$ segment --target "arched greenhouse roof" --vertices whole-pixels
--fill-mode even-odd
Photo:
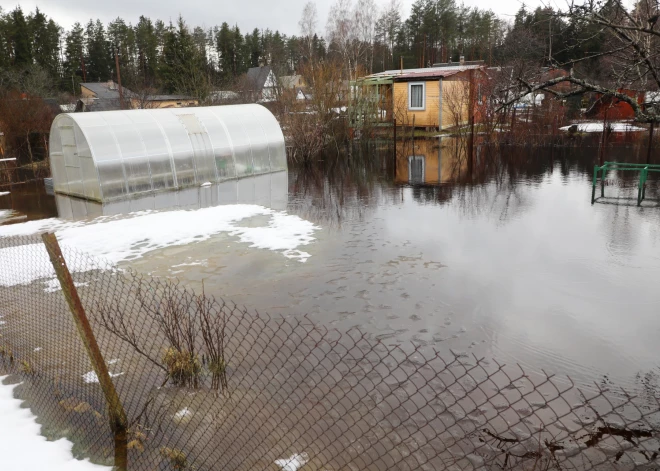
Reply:
[[[50,136],[50,162],[55,192],[102,202],[146,193],[194,186],[267,173],[287,170],[284,138],[279,124],[273,115],[260,104],[209,107],[72,113],[58,115],[52,124]]]

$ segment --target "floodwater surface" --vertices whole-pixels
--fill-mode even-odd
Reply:
[[[530,369],[570,375],[578,384],[609,383],[632,387],[638,375],[656,371],[658,365],[660,324],[660,216],[658,179],[651,176],[642,207],[636,205],[638,175],[609,173],[604,197],[591,205],[592,173],[599,148],[586,145],[579,148],[477,149],[473,167],[467,166],[466,151],[453,139],[432,139],[397,145],[396,155],[384,144],[353,151],[350,155],[309,166],[289,168],[287,211],[317,224],[316,241],[302,248],[312,256],[303,263],[285,258],[279,253],[251,248],[224,234],[202,242],[154,251],[129,263],[137,270],[163,276],[177,277],[185,285],[274,316],[306,316],[318,323],[343,330],[356,327],[388,343],[416,342],[449,353],[482,355],[504,363],[519,363]],[[608,160],[645,161],[645,151],[634,144],[609,150]],[[257,217],[247,223],[257,227],[266,223]]]

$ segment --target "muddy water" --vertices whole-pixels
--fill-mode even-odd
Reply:
[[[396,161],[389,153],[371,149],[354,155],[350,163],[326,164],[321,168],[290,171],[288,211],[318,223],[317,241],[304,249],[313,255],[305,264],[287,260],[277,253],[254,250],[220,237],[196,245],[153,253],[135,264],[138,269],[180,278],[183,282],[231,300],[277,316],[308,316],[321,323],[345,329],[356,326],[389,343],[415,341],[459,354],[468,353],[568,374],[582,384],[614,380],[625,385],[636,382],[635,374],[655,369],[660,352],[658,343],[660,296],[656,286],[660,275],[660,210],[657,206],[658,179],[651,180],[643,208],[636,208],[636,175],[608,175],[606,198],[591,206],[590,197],[593,160],[598,148],[490,152],[480,148],[477,163],[469,175],[464,152],[451,141],[416,141],[415,148],[399,146]],[[609,159],[630,160],[645,153],[631,146],[610,150]],[[202,265],[169,268],[174,264],[198,262]]]
[[[328,160],[312,168],[292,168],[289,174],[287,211],[317,223],[316,242],[302,248],[312,255],[305,263],[287,259],[277,252],[253,249],[225,235],[192,245],[156,251],[130,264],[138,270],[181,279],[184,284],[275,316],[308,316],[319,323],[344,329],[357,327],[389,343],[415,341],[446,352],[493,357],[503,362],[570,375],[580,384],[607,382],[633,386],[638,372],[646,373],[657,368],[659,355],[660,267],[660,187],[657,177],[651,177],[643,207],[636,207],[636,175],[608,175],[605,199],[590,205],[593,164],[598,152],[596,145],[561,149],[478,149],[474,166],[468,169],[465,149],[451,139],[419,141],[398,146],[396,156],[376,144],[339,161]],[[641,147],[626,145],[609,151],[608,160],[642,161],[646,154]],[[249,222],[256,227],[267,222],[257,218]]]

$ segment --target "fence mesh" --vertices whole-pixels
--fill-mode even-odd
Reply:
[[[387,345],[356,329],[345,332],[326,329],[304,318],[273,318],[184,288],[169,280],[155,278],[110,265],[64,246],[65,258],[128,417],[129,470],[458,470],[481,469],[560,470],[658,469],[660,406],[652,388],[633,392],[596,385],[587,389],[578,388],[569,378],[535,373],[475,357],[450,355],[415,344]],[[68,436],[74,443],[74,455],[112,465],[115,448],[104,398],[40,237],[0,238],[0,370],[18,376],[21,383],[16,392],[38,416],[48,437]]]

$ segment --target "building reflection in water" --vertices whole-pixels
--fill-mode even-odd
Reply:
[[[102,204],[60,194],[56,194],[55,199],[59,217],[67,219],[78,219],[130,213],[135,211],[152,210],[161,210],[174,208],[187,209],[196,209],[228,204],[254,204],[277,210],[286,210],[288,201],[288,178],[287,171],[237,179],[205,186],[186,188],[182,190],[153,193],[140,197],[112,201]]]
[[[456,137],[441,137],[443,138],[409,140],[405,142],[397,142],[396,153],[396,168],[395,183],[399,184],[422,185],[430,185],[442,183],[452,183],[458,181],[467,174],[467,152],[464,141]]]

